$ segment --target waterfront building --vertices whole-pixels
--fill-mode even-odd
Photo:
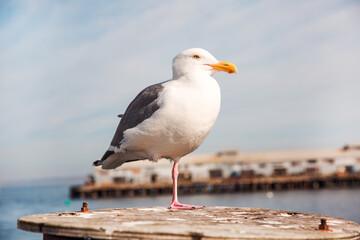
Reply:
[[[217,153],[209,154],[191,154],[181,159],[179,181],[205,181],[209,179],[249,178],[254,177],[313,175],[320,174],[324,175],[353,173],[360,172],[360,144],[348,144],[341,148],[317,149],[293,150],[281,150],[254,152],[242,152],[235,149],[225,149]],[[125,164],[119,168],[112,170],[102,170],[101,167],[96,167],[94,171],[94,176],[89,178],[89,183],[99,185],[129,183],[134,183],[141,184],[146,183],[171,182],[171,176],[169,172],[171,165],[168,160],[162,159],[156,163],[145,160]]]

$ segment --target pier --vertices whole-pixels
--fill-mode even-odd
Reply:
[[[207,207],[203,209],[191,210],[172,210],[162,207],[143,208],[109,209],[91,211],[84,207],[82,211],[76,212],[54,213],[26,216],[18,219],[18,228],[27,231],[43,233],[43,240],[116,239],[148,239],[177,240],[234,239],[360,239],[360,225],[354,222],[329,216],[288,211],[251,208],[217,207]]]
[[[360,187],[360,145],[348,145],[341,148],[315,149],[283,150],[252,152],[240,152],[236,149],[224,149],[216,153],[187,155],[183,158],[179,166],[178,191],[181,194],[222,193],[306,189],[339,188],[347,187],[351,188]],[[156,163],[149,161],[136,161],[125,164],[119,168],[111,170],[105,170],[100,167],[94,167],[94,173],[88,176],[85,185],[70,187],[70,197],[83,199],[88,198],[111,198],[133,196],[152,196],[168,194],[172,194],[171,164],[166,159],[161,159]]]
[[[178,187],[178,193],[183,194],[220,193],[231,193],[238,192],[261,191],[285,190],[304,189],[338,188],[347,187],[360,187],[360,173],[347,173],[343,174],[333,174],[329,175],[319,174],[292,176],[257,177],[253,176],[234,178],[218,178],[201,181],[179,180]],[[78,198],[82,199],[89,198],[112,198],[134,196],[145,196],[166,195],[172,193],[172,182],[158,182],[140,183],[115,183],[75,186],[70,189],[70,194],[71,198]]]

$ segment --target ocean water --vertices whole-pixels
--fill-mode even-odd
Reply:
[[[360,188],[355,189],[337,189],[303,190],[264,192],[221,194],[193,195],[179,196],[181,202],[209,206],[219,206],[252,207],[287,210],[322,214],[329,215],[354,221],[360,223]],[[43,213],[73,211],[79,211],[84,200],[70,200],[68,196],[69,194],[69,184],[63,185],[41,186],[9,187],[1,188],[0,193],[0,240],[22,239],[37,240],[42,239],[42,234],[26,232],[17,229],[17,219],[23,216]],[[84,199],[88,202],[90,210],[109,208],[145,207],[158,206],[168,206],[171,196],[158,196],[156,197],[140,197],[113,199]]]

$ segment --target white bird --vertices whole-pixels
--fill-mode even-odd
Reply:
[[[173,60],[173,79],[150,86],[141,91],[129,105],[124,114],[120,114],[121,119],[110,146],[101,159],[94,162],[95,167],[101,165],[103,169],[113,169],[127,162],[149,159],[151,161],[156,161],[162,157],[173,161],[172,175],[173,183],[173,197],[169,209],[189,209],[202,208],[204,207],[178,203],[177,194],[178,163],[181,158],[197,149],[211,130],[217,118],[220,108],[220,89],[218,83],[212,76],[215,72],[222,71],[235,74],[237,70],[234,64],[219,61],[206,50],[198,48],[192,48],[179,53]]]

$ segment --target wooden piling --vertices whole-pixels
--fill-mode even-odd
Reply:
[[[199,239],[203,240],[218,239],[294,239],[360,239],[360,225],[354,222],[329,216],[288,211],[251,208],[215,207],[208,207],[204,209],[190,210],[172,210],[162,207],[148,208],[109,209],[84,212],[69,212],[34,215],[22,217],[18,221],[18,228],[27,231],[43,233],[44,240],[96,239],[153,239],[170,240]]]

